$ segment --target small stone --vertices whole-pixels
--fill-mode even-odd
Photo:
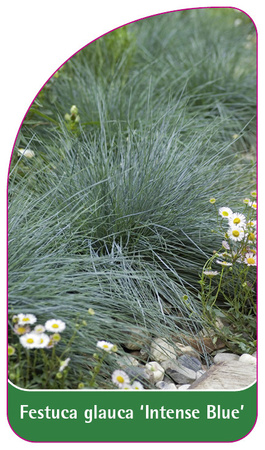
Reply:
[[[230,361],[239,360],[239,355],[232,353],[225,353],[219,352],[221,353],[218,353],[214,356],[213,361],[216,364],[220,362],[226,361]]]
[[[133,327],[131,327],[128,331],[128,339],[124,344],[125,348],[129,350],[139,350],[145,345],[148,338],[148,335],[144,336],[142,331],[140,329]]]
[[[179,357],[178,360],[182,365],[196,372],[202,369],[202,365],[201,363],[196,357],[188,355],[183,355]]]
[[[164,339],[158,338],[152,342],[150,351],[151,351],[152,358],[156,361],[160,363],[169,359],[176,359],[176,355],[175,348],[166,341]]]
[[[164,389],[166,385],[166,384],[170,384],[163,381],[158,381],[155,385],[156,387],[160,389]]]
[[[164,390],[177,390],[177,388],[175,384],[173,383],[169,383],[165,386]]]
[[[180,391],[185,390],[190,389],[188,388],[192,385],[188,384],[182,384],[184,385],[180,385],[177,389],[178,390],[182,390]]]
[[[177,388],[175,384],[173,383],[167,383],[163,381],[160,381],[156,383],[156,387],[157,387],[162,390],[176,390]]]
[[[126,372],[131,379],[131,380],[135,381],[139,381],[146,386],[150,384],[149,375],[146,370],[145,368],[141,367],[132,366],[128,366],[127,368],[126,366]]]
[[[183,345],[182,343],[178,342],[176,342],[176,354],[177,356],[181,356],[187,354],[191,356],[199,357],[199,355],[198,351],[197,351],[189,345]]]
[[[162,367],[165,369],[166,373],[175,383],[180,384],[185,384],[193,382],[196,378],[196,372],[184,366],[177,361],[172,360],[168,360],[161,363]]]
[[[145,362],[148,358],[150,353],[150,349],[145,347],[142,347],[140,350],[140,356],[141,360],[145,360]]]
[[[251,364],[255,365],[256,363],[256,358],[249,354],[242,354],[239,358],[239,362],[244,363]]]
[[[163,367],[157,362],[156,361],[152,361],[148,363],[145,365],[148,375],[149,373],[149,378],[151,382],[155,383],[163,380],[165,371]]]

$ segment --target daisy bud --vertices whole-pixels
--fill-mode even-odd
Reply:
[[[77,115],[78,113],[78,108],[74,105],[73,105],[70,110],[71,114],[73,115]]]

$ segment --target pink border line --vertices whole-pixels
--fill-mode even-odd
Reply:
[[[233,9],[241,12],[247,16],[252,22],[255,28],[257,40],[256,45],[256,97],[257,101],[256,112],[257,116],[256,131],[256,158],[257,164],[256,172],[257,190],[258,188],[258,33],[256,25],[250,16],[244,11],[238,8],[230,6],[208,6],[206,7],[184,8],[182,9],[172,10],[143,17],[124,24],[109,31],[101,35],[82,47],[71,56],[55,71],[53,73],[43,85],[38,92],[30,104],[24,116],[16,136],[12,150],[8,169],[7,188],[7,231],[8,229],[8,183],[11,163],[14,150],[18,136],[26,116],[35,100],[41,91],[58,70],[62,67],[78,53],[88,46],[102,37],[118,29],[133,23],[149,18],[171,13],[185,11],[204,9]],[[9,421],[8,414],[8,355],[7,358],[7,382],[6,387],[7,391],[6,394],[7,402],[6,400],[7,419],[10,427],[14,433],[21,439],[27,442],[40,443],[118,443],[195,443],[231,443],[240,441],[249,435],[256,425],[258,416],[258,338],[257,341],[257,366],[256,373],[257,377],[256,386],[256,419],[254,424],[250,431],[243,437],[234,441],[30,441],[19,436],[13,429]],[[7,232],[7,317],[8,315],[8,230]],[[257,253],[257,318],[258,316],[258,251]],[[257,237],[258,235],[258,207],[257,209]],[[258,335],[258,319],[257,321],[257,337]],[[7,331],[7,347],[8,345],[8,329]],[[258,194],[257,196],[257,202],[258,200]]]

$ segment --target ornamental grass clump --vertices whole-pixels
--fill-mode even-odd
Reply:
[[[221,338],[231,350],[241,352],[254,352],[256,344],[256,291],[255,287],[256,281],[256,214],[251,201],[245,202],[245,206],[242,212],[234,212],[228,207],[222,207],[217,210],[218,230],[223,239],[221,248],[213,253],[204,266],[200,280],[201,288],[200,298],[203,306],[203,314],[208,322],[208,326],[214,329],[216,336]],[[223,327],[216,326],[218,317],[222,319]],[[218,265],[220,270],[212,270],[217,268]]]
[[[222,20],[224,11],[211,12],[206,9],[188,14],[177,12],[151,18],[127,26],[85,48],[68,61],[49,82],[32,105],[19,133],[11,163],[8,194],[9,198],[9,309],[15,314],[28,310],[37,317],[60,318],[67,326],[62,334],[67,341],[71,339],[73,318],[82,316],[89,326],[83,325],[76,330],[77,338],[71,342],[71,368],[67,377],[73,388],[88,382],[95,363],[93,356],[100,335],[107,342],[117,342],[120,354],[128,352],[127,339],[131,332],[136,341],[141,335],[144,352],[148,354],[153,339],[162,337],[177,350],[178,344],[188,345],[192,338],[198,341],[209,319],[205,313],[207,301],[198,297],[201,287],[197,278],[205,262],[220,245],[220,234],[211,231],[215,226],[215,219],[211,213],[217,198],[220,206],[230,205],[219,219],[225,221],[229,210],[245,215],[244,229],[248,229],[250,218],[231,201],[231,192],[248,191],[255,175],[255,156],[252,150],[255,118],[255,45],[245,49],[246,36],[254,34],[252,22],[242,19],[242,26],[235,27],[232,18]],[[204,267],[203,280],[224,279],[234,261],[222,256],[215,257],[220,263]],[[227,223],[227,241],[237,249],[245,240],[242,222]],[[94,387],[108,387],[115,365],[115,355],[99,370]],[[254,260],[250,238],[255,242],[255,230],[250,227],[249,244],[241,264],[237,258],[236,264],[251,272]],[[26,323],[13,325],[14,336],[22,326],[27,334],[32,332],[32,326]],[[245,203],[249,211],[255,211],[256,202],[254,196]],[[53,330],[59,346],[63,345],[59,330]],[[202,356],[207,365],[209,359],[202,341]],[[231,279],[223,292],[232,296]]]

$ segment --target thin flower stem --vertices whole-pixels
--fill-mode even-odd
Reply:
[[[29,381],[30,365],[30,354],[28,349],[26,349],[27,363],[26,378],[26,386],[27,386]]]
[[[96,366],[94,367],[93,374],[89,383],[89,386],[93,387],[95,383],[96,377],[100,371],[101,367],[106,356],[106,354],[103,354],[102,358],[100,360]]]

